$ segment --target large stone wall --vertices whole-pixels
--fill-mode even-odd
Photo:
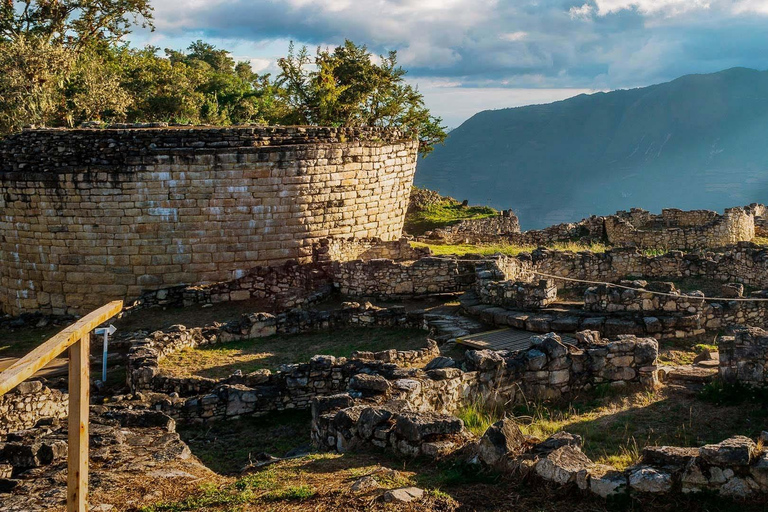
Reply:
[[[447,257],[427,257],[412,261],[397,262],[386,259],[365,261],[357,260],[338,264],[334,272],[334,283],[343,295],[355,297],[373,297],[383,299],[401,298],[426,295],[454,293],[468,290],[474,284],[476,260],[466,260]]]
[[[24,132],[0,141],[0,304],[6,313],[40,310],[52,313],[82,312],[116,298],[136,298],[145,290],[183,284],[203,284],[237,279],[257,265],[270,265],[290,260],[311,261],[313,242],[327,236],[379,237],[388,241],[400,237],[415,167],[417,143],[397,131],[371,128],[270,127],[180,129],[37,130]]]

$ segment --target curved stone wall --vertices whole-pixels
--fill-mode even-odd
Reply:
[[[394,130],[370,128],[280,127],[232,127],[228,128],[92,129],[27,131],[0,141],[0,305],[6,314],[37,310],[56,314],[84,312],[114,298],[136,298],[145,290],[181,284],[209,283],[237,279],[253,266],[277,264],[288,260],[311,261],[313,242],[328,236],[378,237],[388,241],[400,237],[416,162],[417,142]]]

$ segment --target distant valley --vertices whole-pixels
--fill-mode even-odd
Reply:
[[[717,209],[768,200],[768,71],[735,68],[712,74],[684,76],[673,81],[642,88],[579,96],[555,103],[480,112],[452,131],[444,146],[438,146],[433,154],[419,162],[415,183],[471,203],[516,210],[524,229],[534,229],[561,222],[574,221],[593,214],[608,214],[638,206],[657,212],[664,207]]]

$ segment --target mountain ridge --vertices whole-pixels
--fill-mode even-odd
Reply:
[[[452,131],[445,145],[419,163],[415,183],[478,203],[517,210],[524,228],[529,229],[565,221],[574,221],[592,214],[606,214],[636,206],[656,211],[664,207],[720,209],[738,204],[765,201],[768,190],[768,76],[768,71],[733,68],[716,73],[683,76],[666,83],[637,88],[580,95],[554,103],[481,111]]]

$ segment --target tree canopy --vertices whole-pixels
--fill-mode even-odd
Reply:
[[[425,106],[422,94],[405,80],[406,71],[398,65],[396,52],[374,57],[366,48],[348,41],[333,49],[319,48],[312,57],[305,46],[297,49],[291,43],[287,56],[277,61],[280,72],[276,77],[255,72],[249,62],[236,62],[229,52],[202,41],[193,42],[185,51],[149,47],[134,49],[122,41],[133,25],[152,26],[152,9],[148,0],[0,0],[0,123],[0,135],[12,133],[26,125],[75,126],[86,121],[117,122],[146,122],[159,121],[183,124],[288,124],[395,127],[419,139],[422,154],[427,154],[435,144],[442,143],[447,135],[440,119],[431,115]]]

